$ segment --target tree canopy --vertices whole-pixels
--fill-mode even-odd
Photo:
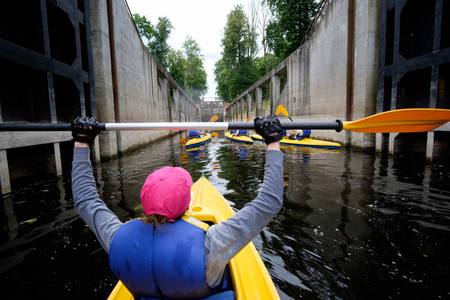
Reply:
[[[195,101],[201,100],[201,98],[207,91],[207,75],[203,63],[204,57],[199,46],[196,41],[191,38],[192,37],[187,37],[186,41],[184,42],[182,47],[184,56],[186,61],[185,67],[185,71],[186,89],[190,97]]]
[[[170,47],[167,41],[170,35],[172,29],[174,29],[173,25],[167,17],[159,17],[156,26],[151,23],[145,16],[141,16],[138,14],[134,14],[133,17],[139,33],[141,37],[146,39],[147,43],[147,48],[164,67],[167,67],[167,58],[169,51]]]
[[[186,68],[186,61],[181,50],[176,50],[172,47],[169,51],[168,56],[168,64],[167,69],[169,73],[172,77],[181,87],[185,88],[186,86],[185,70]]]
[[[144,42],[147,41],[147,47],[149,50],[168,71],[172,77],[187,93],[194,101],[201,100],[202,96],[207,92],[207,76],[203,63],[204,57],[199,46],[195,40],[188,36],[181,49],[183,50],[176,50],[170,47],[167,42],[173,27],[170,21],[167,17],[158,18],[158,24],[155,26],[144,16],[135,13],[133,16],[140,35]]]
[[[227,15],[227,22],[224,29],[224,36],[221,42],[223,50],[221,59],[216,62],[214,72],[217,85],[216,92],[221,100],[228,101],[232,100],[258,80],[258,72],[255,60],[255,56],[257,52],[257,34],[254,26],[250,24],[241,4],[237,6]]]
[[[237,5],[227,16],[227,21],[224,27],[223,36],[221,43],[222,50],[220,59],[215,63],[214,74],[217,85],[216,93],[221,100],[232,101],[257,81],[300,46],[319,5],[316,0],[252,0],[250,21],[241,5]],[[147,42],[147,47],[150,51],[168,71],[171,75],[193,100],[201,100],[203,95],[207,93],[207,76],[204,66],[204,57],[198,44],[191,37],[187,38],[180,50],[171,49],[167,42],[173,27],[169,19],[165,17],[158,19],[158,24],[154,25],[144,16],[135,13],[133,16],[141,38]],[[261,34],[262,40],[263,57],[256,57],[258,51],[257,28]]]
[[[269,49],[271,49],[278,58],[283,59],[288,56],[299,47],[316,12],[318,4],[315,0],[264,0],[269,6],[274,16],[267,26],[267,41]]]

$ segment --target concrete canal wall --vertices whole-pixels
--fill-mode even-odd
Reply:
[[[91,9],[91,28],[94,65],[96,107],[99,119],[103,122],[160,122],[183,121],[197,121],[200,117],[194,103],[146,48],[139,36],[131,15],[125,1],[90,1]],[[99,138],[101,157],[111,157],[165,136],[172,133],[168,131],[123,131],[102,133]],[[173,98],[170,92],[170,88],[172,88]]]

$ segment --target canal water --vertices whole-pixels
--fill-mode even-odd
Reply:
[[[255,245],[270,273],[282,299],[450,299],[450,168],[447,162],[428,163],[420,159],[383,155],[346,149],[332,150],[286,147],[284,166],[284,204],[281,212],[254,241]],[[108,258],[93,234],[74,211],[69,173],[61,177],[40,177],[14,183],[12,194],[3,197],[0,206],[0,283],[3,299],[45,298],[50,299],[106,299],[117,281],[108,268]],[[139,197],[142,184],[149,173],[163,166],[182,166],[190,172],[194,180],[204,174],[226,198],[235,210],[239,210],[256,196],[261,187],[265,160],[265,148],[262,144],[246,145],[230,143],[223,138],[217,138],[202,148],[186,151],[179,143],[180,136],[176,135],[108,162],[96,165],[94,170],[100,196],[123,221],[140,216],[142,210]]]

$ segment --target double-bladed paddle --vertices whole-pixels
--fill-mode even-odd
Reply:
[[[439,127],[450,121],[450,110],[444,109],[437,109],[417,108],[415,109],[403,109],[388,111],[370,116],[359,120],[351,121],[345,121],[337,120],[334,122],[282,122],[280,126],[284,129],[304,129],[327,130],[350,130],[355,132],[372,133],[413,132],[422,132],[431,130]],[[100,131],[135,130],[191,130],[189,129],[205,130],[255,129],[253,122],[156,122],[152,123],[99,123],[98,127]],[[32,123],[23,124],[11,123],[0,124],[0,131],[71,131],[71,123],[50,123],[46,124]]]

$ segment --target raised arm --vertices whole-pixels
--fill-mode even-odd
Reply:
[[[215,287],[220,281],[224,267],[240,251],[253,239],[257,236],[280,210],[283,202],[283,163],[284,155],[280,150],[281,129],[279,121],[275,116],[266,116],[268,117],[255,119],[256,132],[262,136],[266,142],[266,158],[265,171],[263,185],[259,194],[254,200],[248,203],[238,212],[232,217],[225,221],[210,227],[206,234],[205,244],[206,250],[206,276],[209,287]]]
[[[95,127],[96,123],[96,118],[78,118],[72,122],[72,134],[74,138],[74,153],[72,165],[72,191],[76,211],[87,224],[95,234],[103,248],[109,253],[110,244],[116,231],[122,224],[118,217],[111,211],[99,197],[89,157],[89,144],[93,142],[98,132]]]

